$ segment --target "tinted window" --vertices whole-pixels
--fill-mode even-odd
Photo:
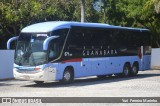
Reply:
[[[82,57],[82,54],[84,50],[91,50],[95,49],[98,50],[108,47],[109,44],[110,46],[111,40],[111,33],[108,29],[96,28],[89,28],[79,27],[75,27],[71,29],[71,32],[67,40],[68,40],[67,43],[66,47],[69,52],[72,52],[73,56],[78,57]]]
[[[148,49],[150,49],[150,47],[147,47],[151,45],[151,40],[150,36],[151,37],[149,32],[147,31],[134,30],[124,29],[112,29],[112,45],[114,48],[118,48],[120,52],[120,55],[136,55],[137,53],[138,48],[141,48],[139,47],[144,46],[144,48],[148,48],[147,50],[147,53],[149,53],[149,50]]]
[[[64,45],[65,39],[68,33],[68,29],[58,29],[60,30],[56,30],[51,33],[52,36],[60,36],[58,38],[54,39],[51,41],[50,40],[48,53],[49,61],[51,61],[59,57],[62,51],[62,49]]]

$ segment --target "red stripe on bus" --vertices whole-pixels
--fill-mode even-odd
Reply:
[[[76,58],[74,59],[65,60],[61,63],[70,62],[81,62],[82,60],[82,58]]]

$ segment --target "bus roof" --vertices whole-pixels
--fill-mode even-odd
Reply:
[[[62,21],[51,21],[47,22],[44,22],[31,25],[24,28],[23,28],[21,32],[26,33],[45,33],[50,32],[54,30],[66,28],[71,28],[73,26],[87,27],[98,28],[114,28],[123,29],[138,30],[147,30],[149,29],[135,28],[127,27],[115,26],[107,24],[95,23],[82,23],[78,22]]]

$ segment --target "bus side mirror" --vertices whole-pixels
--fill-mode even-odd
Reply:
[[[49,42],[54,39],[58,38],[60,36],[53,36],[46,38],[43,43],[43,49],[44,51],[48,49]]]
[[[7,49],[10,49],[11,42],[16,40],[20,37],[17,36],[15,37],[10,38],[7,42]]]

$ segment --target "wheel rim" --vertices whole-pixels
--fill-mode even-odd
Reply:
[[[137,67],[135,66],[133,66],[132,70],[133,74],[136,74],[137,70]]]
[[[127,76],[128,76],[129,71],[128,67],[125,67],[124,71],[124,75]]]
[[[70,72],[67,71],[66,73],[65,71],[64,78],[65,81],[69,81],[71,77]]]

